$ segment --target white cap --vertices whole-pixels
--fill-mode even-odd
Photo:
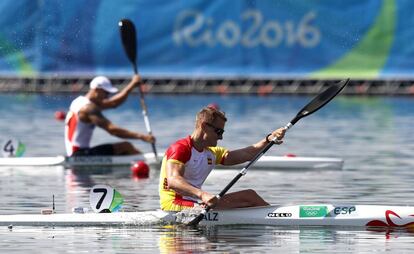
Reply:
[[[96,76],[90,83],[90,87],[91,89],[95,89],[99,88],[104,90],[110,93],[114,93],[118,92],[118,89],[112,85],[112,84],[109,79],[103,76]]]

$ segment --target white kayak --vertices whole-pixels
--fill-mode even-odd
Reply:
[[[404,206],[357,205],[312,204],[314,205],[271,206],[250,208],[245,208],[217,211],[213,210],[206,214],[199,225],[251,225],[292,226],[336,226],[359,227],[381,227],[404,228],[414,227],[414,207]],[[96,213],[85,213],[51,214],[47,215],[37,214],[0,215],[0,225],[5,226],[139,226],[163,224],[176,224],[179,217],[181,222],[183,217],[173,213],[160,211],[134,212]]]
[[[22,157],[0,158],[0,166],[16,167],[23,166],[63,166],[67,167],[74,166],[127,166],[137,161],[142,160],[151,165],[156,165],[158,164],[152,152],[139,155],[123,156],[87,156],[67,157],[63,156],[47,157]],[[341,170],[344,162],[341,158],[308,157],[272,156],[263,156],[251,167],[258,169],[300,169],[304,170],[311,169],[318,169]],[[238,165],[230,168],[241,169],[243,165]],[[162,156],[159,156],[158,161],[162,161]]]
[[[70,157],[66,156],[44,157],[14,157],[0,158],[0,166],[114,166],[129,165],[136,161],[143,160],[149,163],[155,163],[154,154],[146,154],[135,155],[125,156],[82,156]]]

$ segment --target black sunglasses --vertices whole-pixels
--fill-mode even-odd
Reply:
[[[212,128],[213,128],[215,133],[219,136],[222,136],[224,134],[225,130],[221,128],[215,127],[215,126],[211,124],[206,122],[206,126],[207,125]]]

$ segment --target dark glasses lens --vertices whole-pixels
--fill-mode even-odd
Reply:
[[[223,135],[225,130],[221,128],[216,127],[213,125],[209,123],[205,123],[210,127],[213,128],[215,133],[219,136],[222,136]]]

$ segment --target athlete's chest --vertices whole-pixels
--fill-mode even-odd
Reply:
[[[206,150],[202,152],[199,152],[193,148],[190,158],[185,165],[187,167],[186,168],[185,172],[190,176],[209,174],[212,169],[214,168],[215,163],[215,158],[214,154],[210,151]]]

